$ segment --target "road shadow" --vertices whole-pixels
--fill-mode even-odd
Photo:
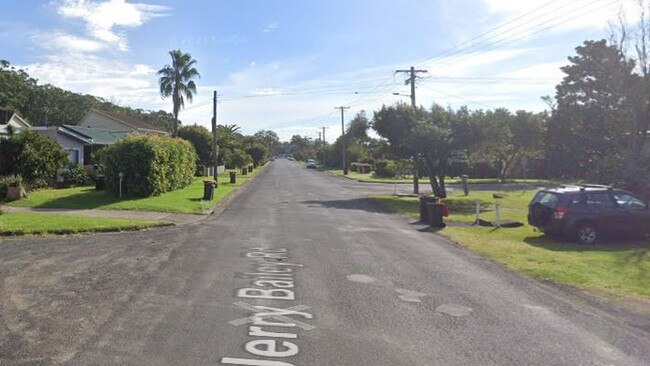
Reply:
[[[312,206],[318,206],[328,208],[363,211],[374,213],[391,213],[393,212],[369,198],[355,198],[357,199],[341,200],[315,200],[303,201],[300,203]]]

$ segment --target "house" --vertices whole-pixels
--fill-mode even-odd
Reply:
[[[106,111],[91,109],[77,126],[83,127],[94,128],[117,131],[128,131],[132,133],[170,135],[170,133],[165,131],[159,127],[133,117]]]
[[[51,139],[55,141],[62,146],[64,150],[68,152],[68,157],[71,162],[87,166],[95,163],[92,156],[93,152],[104,146],[112,144],[123,137],[133,132],[131,131],[118,131],[99,128],[94,128],[66,125],[56,127],[32,127],[31,130]]]
[[[9,133],[12,128],[15,133],[21,130],[28,129],[32,126],[25,120],[16,113],[12,111],[4,109],[5,110],[0,110],[0,138],[5,138],[9,136]]]

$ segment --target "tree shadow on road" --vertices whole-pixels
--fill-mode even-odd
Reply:
[[[313,207],[318,206],[328,208],[364,211],[374,213],[393,213],[391,211],[369,198],[355,198],[357,199],[341,200],[312,200],[300,202]]]

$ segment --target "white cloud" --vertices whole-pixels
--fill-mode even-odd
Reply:
[[[147,21],[153,18],[166,15],[168,8],[164,6],[139,3],[127,3],[126,0],[109,0],[101,2],[85,0],[65,0],[57,9],[59,14],[66,18],[77,18],[83,20],[90,35],[96,39],[124,51],[128,49],[128,43],[125,36],[115,29],[121,27],[137,27],[142,25]]]
[[[275,30],[279,27],[279,24],[276,22],[275,22],[268,24],[262,31],[263,33],[267,33],[271,32]]]
[[[40,47],[49,50],[79,52],[96,52],[105,48],[104,43],[96,41],[92,39],[85,38],[57,31],[52,34],[50,33],[37,33],[32,36],[32,40]]]
[[[65,89],[94,95],[118,102],[122,104],[137,107],[146,105],[153,107],[160,108],[161,102],[158,92],[156,77],[151,66],[139,64],[134,64],[106,59],[102,57],[87,54],[81,55],[68,54],[59,56],[54,55],[46,56],[43,61],[19,66],[23,68],[33,76],[38,78],[41,83],[49,83]]]

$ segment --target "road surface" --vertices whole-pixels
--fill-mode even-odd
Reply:
[[[70,277],[71,284],[97,271],[72,299],[69,307],[61,307],[32,329],[53,334],[56,344],[49,337],[26,336],[20,332],[19,319],[12,322],[13,345],[0,346],[0,364],[40,364],[59,363],[73,365],[409,365],[650,365],[650,321],[645,318],[630,318],[608,303],[598,304],[564,290],[509,272],[499,265],[473,255],[397,215],[387,213],[367,200],[364,185],[307,169],[296,163],[277,159],[222,214],[199,224],[157,231],[55,239],[25,239],[7,244],[7,248],[29,250],[31,258],[16,254],[6,268],[55,256],[62,265],[89,248],[115,251],[97,254],[96,263]],[[151,263],[124,262],[135,256]],[[84,316],[68,315],[64,312],[87,312]],[[39,274],[54,270],[43,264]],[[68,322],[56,322],[59,316],[67,316]],[[4,282],[18,281],[16,273]],[[109,273],[118,269],[130,273]]]

